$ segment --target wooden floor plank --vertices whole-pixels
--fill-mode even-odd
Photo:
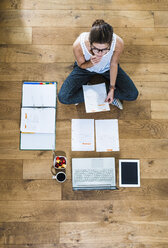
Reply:
[[[168,138],[168,125],[167,120],[127,120],[119,120],[119,135],[120,139],[164,139]]]
[[[161,101],[163,100],[159,101],[160,100],[156,101],[152,100],[151,103],[151,115],[152,119],[160,119],[167,120],[168,118],[168,101],[163,101],[165,100]]]
[[[120,152],[107,153],[105,152],[100,153],[90,152],[81,152],[75,153],[77,152],[72,152],[71,155],[73,157],[96,157],[101,155],[102,156],[114,156],[117,158],[121,157],[122,158],[128,158],[132,159],[136,158],[140,158],[142,157],[146,159],[149,158],[158,159],[160,158],[160,154],[162,154],[162,158],[167,158],[167,151],[168,143],[167,139],[136,139],[136,147],[135,144],[135,139],[120,139]],[[13,149],[8,149],[8,145],[9,147],[10,145],[11,138],[7,139],[4,139],[6,143],[3,147],[3,143],[2,143],[0,151],[0,155],[1,159],[5,159],[7,157],[6,156],[10,159],[51,159],[52,155],[52,152],[48,151],[21,151],[19,150],[19,146],[13,142]],[[57,150],[62,150],[63,146],[64,147],[64,151],[70,151],[71,147],[70,143],[66,143],[62,141],[63,142],[57,142],[56,147]]]
[[[21,94],[22,88],[22,82],[18,81],[14,82],[10,81],[3,81],[5,82],[0,82],[0,99],[2,100],[6,100],[10,101],[12,100],[16,100],[21,102],[21,100],[22,92]]]
[[[0,62],[4,63],[5,62],[9,63],[12,62],[28,62],[32,63],[35,62],[42,63],[46,62],[50,63],[55,62],[63,63],[66,62],[73,63],[75,59],[70,45],[31,45],[33,46],[25,45],[1,45],[0,48],[1,57],[0,58]],[[121,63],[141,63],[139,62],[146,63],[166,63],[168,59],[168,46],[140,46],[133,45],[129,46],[125,46],[123,54],[120,59]]]
[[[7,159],[3,160],[0,159],[0,180],[5,179],[16,179],[14,180],[18,179],[22,179],[23,177],[23,161],[21,160],[11,160]]]
[[[126,45],[151,45],[151,46],[155,45],[159,45],[159,46],[168,44],[168,29],[166,28],[127,28],[123,27],[125,28],[114,28],[114,33],[115,33],[121,37],[124,41],[125,46]],[[56,28],[58,27],[33,27],[33,35],[32,33],[33,44],[42,45],[50,44],[51,45],[56,45],[61,44],[72,45],[75,40],[80,34],[80,33],[90,31],[90,28],[69,28],[69,32],[68,33],[64,27]]]
[[[122,198],[124,199],[106,200],[101,201],[97,200],[73,201],[18,201],[0,201],[0,205],[1,209],[0,214],[1,222],[40,222],[44,221],[57,223],[58,222],[92,222],[97,221],[107,223],[115,222],[120,221],[137,221],[148,222],[159,221],[166,222],[168,200],[151,200],[149,205],[149,200],[144,200],[138,201],[138,199],[134,201]]]
[[[47,4],[45,0],[36,0],[36,3],[32,0],[24,0],[24,2],[23,2],[19,0],[15,0],[14,2],[10,0],[1,0],[0,7],[2,9],[52,9],[77,9],[96,10],[100,10],[104,9],[107,10],[111,9],[112,10],[168,10],[168,6],[167,1],[163,0],[157,1],[133,0],[135,1],[129,0],[126,1],[122,0],[107,0],[109,1],[103,0],[85,0],[85,4],[82,0],[62,0],[61,2],[58,0],[53,0],[55,1],[49,0],[48,0]]]
[[[168,27],[168,18],[167,11],[157,11],[155,12],[154,13],[154,23],[155,27]]]
[[[7,245],[11,245],[16,244],[14,245],[29,244],[37,244],[42,243],[40,244],[51,243],[58,243],[59,239],[59,223],[52,222],[48,223],[43,222],[25,223],[20,223],[17,222],[13,223],[0,223],[0,227],[2,231],[2,236],[0,236],[0,244],[2,245],[6,244]]]
[[[0,151],[0,158],[3,159],[7,159],[5,158],[12,159],[43,159],[41,160],[46,159],[51,159],[52,155],[52,151],[29,151],[19,150],[19,147],[16,148],[18,149],[10,149],[10,145],[9,148],[1,148]]]
[[[82,243],[74,244],[70,243],[54,244],[55,245],[51,244],[31,244],[31,247],[32,248],[55,248],[53,247],[60,248],[86,248],[90,247],[95,248],[114,248],[112,247],[119,248],[133,248],[131,247],[138,248],[167,248],[167,243],[149,243],[147,244],[143,242],[133,242],[130,244],[111,242],[105,244],[103,243]],[[30,246],[30,245],[12,245],[12,248],[29,248]],[[11,248],[11,245],[1,245],[1,248]]]
[[[10,179],[12,180],[4,180],[0,181],[0,190],[1,200],[16,200],[20,201],[21,200],[31,200],[29,201],[36,200],[60,200],[61,198],[61,188],[60,184],[57,183],[56,180],[14,180]]]
[[[146,100],[147,101],[126,102],[125,100],[124,105],[124,107],[125,111],[118,110],[118,109],[113,106],[111,106],[112,117],[115,118],[128,120],[131,119],[150,119],[150,101]],[[70,119],[73,118],[86,118],[86,115],[84,103],[82,103],[77,106],[73,105],[73,104],[69,106],[67,105],[62,104],[58,101],[57,115],[57,119],[64,120]],[[16,100],[11,101],[3,100],[5,101],[0,101],[0,119],[3,120],[20,120],[20,112],[21,102],[15,101]],[[89,118],[90,118],[99,119],[97,118],[109,119],[109,112],[102,112],[100,113],[93,113],[89,114]],[[134,111],[136,108],[136,112]]]
[[[52,180],[52,177],[51,168],[53,165],[53,161],[52,156],[51,158],[47,160],[43,160],[39,161],[38,159],[24,159],[23,164],[23,179],[48,179]],[[69,152],[67,152],[65,156],[66,156],[67,161],[66,174],[67,178],[70,179],[71,177],[71,153]],[[56,152],[57,155],[61,155],[61,152],[57,151],[59,152]],[[53,169],[54,173],[56,172]]]
[[[20,120],[0,120],[0,128],[1,130],[0,137],[15,136],[17,136],[20,124]]]
[[[128,102],[124,101],[124,111],[122,111],[114,107],[115,106],[110,106],[111,110],[111,115],[110,112],[92,113],[86,115],[84,103],[79,104],[78,106],[73,105],[65,105],[58,102],[58,105],[57,118],[63,120],[74,118],[87,118],[87,117],[95,119],[109,119],[109,113],[111,117],[111,118],[115,118],[119,119],[130,120],[138,119],[149,120],[151,116],[150,110],[150,101],[145,100],[141,101],[142,100],[138,100],[134,102]]]
[[[116,11],[108,10],[104,11],[100,10],[91,11],[85,10],[24,10],[20,11],[16,10],[8,10],[4,11],[0,11],[1,21],[0,26],[3,27],[22,26],[24,21],[24,26],[31,27],[37,26],[52,27],[56,26],[57,27],[69,27],[70,22],[72,27],[90,27],[95,20],[96,19],[102,19],[106,18],[106,22],[113,24],[114,27],[154,27],[154,19],[153,12],[149,11]]]
[[[18,27],[0,27],[0,34],[1,32],[0,40],[0,44],[31,44],[32,42],[32,28]]]
[[[52,160],[50,159],[46,160],[28,159],[24,159],[23,164],[23,178],[26,179],[48,179],[52,180],[52,176],[51,174],[50,167],[52,164]],[[168,168],[167,169],[168,159],[164,159],[160,158],[162,159],[140,159],[141,180],[142,179],[147,178],[156,179],[167,178]],[[66,154],[67,162],[67,166],[66,171],[67,179],[71,179],[71,167],[72,163],[71,158],[71,153],[67,156]],[[120,159],[120,157],[119,156],[117,160],[116,158],[116,164],[117,174],[118,172],[118,159]],[[8,173],[8,168],[6,168],[6,173]],[[98,156],[102,157],[101,155]]]
[[[159,178],[167,178],[168,170],[167,165],[168,163],[168,159],[164,159],[160,158],[161,159],[142,159],[140,160],[141,172],[141,178],[152,178],[150,179]]]
[[[135,144],[135,140],[127,139],[123,139],[125,140],[120,139],[120,156],[126,158],[142,158],[140,157],[147,158],[160,158],[160,154],[162,154],[162,158],[167,158],[168,156],[167,152],[168,144],[168,140],[166,139],[152,139],[154,140],[146,139],[137,139]]]
[[[74,61],[71,63],[56,63],[58,62],[50,63],[27,63],[29,62],[21,63],[0,63],[0,80],[5,82],[10,81],[10,82],[14,81],[18,82],[19,81],[18,85],[21,85],[21,80],[40,81],[54,81],[54,80],[58,81],[58,88],[59,88],[68,75],[72,70]],[[164,82],[168,81],[168,64],[164,63],[153,63],[155,64],[147,63],[142,63],[138,64],[132,63],[121,63],[120,65],[135,82],[140,82],[140,85],[143,81],[145,82],[149,82],[151,85],[154,81],[156,83],[160,82]]]
[[[166,62],[165,64],[159,63],[160,64],[156,63],[152,64],[153,63],[144,64],[142,61],[141,64],[136,64],[122,63],[121,65],[126,72],[135,80],[140,81],[167,81],[168,79],[168,72],[167,74],[168,65]],[[164,79],[166,80],[163,80]]]
[[[150,100],[158,100],[162,99],[163,100],[167,100],[168,98],[168,83],[166,82],[147,82],[142,81],[144,82],[136,82],[136,85],[139,91],[139,99]]]
[[[102,223],[74,223],[60,223],[60,243],[84,243],[91,242],[89,243],[100,242],[123,242],[127,243],[136,242],[147,242],[152,241],[152,243],[163,242],[168,243],[167,232],[167,223],[161,222],[156,222],[150,223],[142,222],[115,222],[115,221],[109,224]]]
[[[136,189],[130,188],[119,188],[119,190],[111,191],[110,190],[104,191],[73,191],[72,189],[72,185],[71,180],[67,180],[66,184],[63,185],[62,196],[64,201],[65,200],[105,200],[109,199],[116,200],[132,200],[136,199],[137,201],[146,200],[167,200],[167,184],[168,180],[166,179],[151,179],[147,178],[149,179],[141,179],[141,187]]]
[[[9,100],[1,101],[0,99],[0,120],[19,120],[20,118],[20,112],[21,102],[16,101],[18,100],[12,101],[7,101]]]
[[[34,160],[24,160],[23,163],[23,179],[52,179],[51,168],[53,164],[53,161],[51,157],[50,159],[41,161],[33,159]]]

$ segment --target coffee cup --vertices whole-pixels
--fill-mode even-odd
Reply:
[[[66,176],[65,172],[62,171],[58,172],[54,177],[53,175],[53,179],[55,179],[60,183],[62,183],[66,181]]]

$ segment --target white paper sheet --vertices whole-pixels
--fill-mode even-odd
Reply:
[[[72,151],[94,151],[94,119],[72,119],[71,139],[72,145]]]
[[[21,132],[46,133],[55,133],[55,115],[56,109],[54,108],[22,108],[21,111],[21,126],[20,130]]]
[[[54,150],[55,148],[55,133],[51,134],[52,133],[42,134],[43,133],[29,134],[21,133],[21,140],[20,149],[27,150]]]
[[[42,85],[38,84],[33,84],[33,81],[32,84],[23,84],[23,90],[22,103],[22,107],[56,107],[56,83],[52,84],[46,84]]]
[[[115,151],[119,151],[119,135],[118,124],[118,120],[116,119],[108,119],[106,120],[97,120],[95,121],[96,135],[96,151],[99,152],[106,152]]]
[[[107,98],[107,93],[105,83],[100,83],[102,84],[90,85],[83,85],[83,89],[84,95],[85,105],[86,113],[98,112],[105,111],[110,111],[109,103],[107,102],[105,102],[106,96]]]

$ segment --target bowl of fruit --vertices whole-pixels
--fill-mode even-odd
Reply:
[[[54,168],[57,169],[65,169],[67,164],[67,160],[65,156],[56,156],[54,159]]]

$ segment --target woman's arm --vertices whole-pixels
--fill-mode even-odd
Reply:
[[[120,55],[122,54],[124,47],[124,43],[122,39],[118,36],[117,37],[117,38],[115,50],[113,55],[111,59],[110,66],[110,89],[107,97],[106,100],[107,101],[110,103],[112,103],[114,97],[114,93],[116,81],[118,70],[118,66]]]
[[[89,68],[93,66],[100,61],[100,59],[93,55],[90,60],[86,61],[83,54],[79,39],[79,36],[73,44],[73,52],[76,59],[77,63],[80,68],[85,69]]]

